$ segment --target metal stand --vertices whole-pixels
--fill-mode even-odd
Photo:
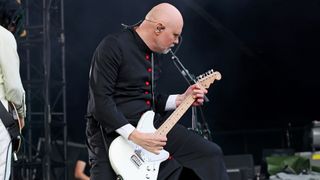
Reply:
[[[192,125],[189,129],[199,134],[205,138],[205,139],[212,140],[211,136],[211,132],[208,125],[206,121],[201,107],[200,106],[198,107],[192,106]],[[189,73],[189,72],[184,66],[179,59],[171,49],[169,51],[172,56],[171,60],[172,59],[176,67],[182,75],[189,85],[197,83],[197,82],[194,75]],[[202,123],[199,122],[197,113],[198,109],[200,110],[202,119]],[[209,102],[209,100],[206,95],[205,97],[204,95],[204,100],[205,102]]]
[[[287,148],[291,148],[291,144],[292,146],[291,141],[291,134],[290,136],[291,132],[290,134],[291,128],[291,124],[292,123],[288,122],[288,126],[287,126],[286,130],[285,134],[286,132],[286,144]]]
[[[52,147],[57,139],[63,140],[63,161],[64,175],[55,178],[60,179],[67,179],[67,168],[66,164],[67,158],[67,132],[66,109],[66,92],[65,57],[64,17],[64,0],[50,0],[34,1],[26,0],[23,1],[25,9],[27,37],[19,42],[19,54],[21,62],[21,75],[26,92],[26,101],[27,109],[26,126],[24,130],[26,132],[24,141],[24,154],[23,161],[20,166],[22,177],[18,178],[31,180],[36,178],[40,179],[49,180],[53,178],[52,175],[53,170],[52,163]],[[37,142],[41,137],[45,137],[44,145],[43,152],[39,152],[40,147],[37,147]]]

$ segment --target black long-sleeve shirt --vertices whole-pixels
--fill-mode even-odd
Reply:
[[[90,72],[88,110],[87,114],[89,118],[88,126],[92,131],[100,123],[107,133],[111,133],[129,122],[135,126],[142,114],[146,111],[151,109],[153,101],[152,98],[152,79],[151,51],[135,31],[134,29],[130,28],[120,33],[108,36],[104,38],[97,48],[93,56]],[[155,95],[155,111],[160,113],[164,111],[166,101],[169,96],[163,95]],[[159,61],[160,55],[153,53],[155,65]],[[154,76],[158,78],[159,70],[156,65]]]

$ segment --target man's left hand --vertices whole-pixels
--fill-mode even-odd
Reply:
[[[191,105],[196,106],[198,106],[203,104],[204,100],[205,93],[206,95],[208,91],[204,88],[197,84],[195,84],[190,86],[189,87],[183,94],[177,96],[176,101],[176,107],[177,107],[181,104],[183,100],[190,95],[192,95],[195,100],[193,104]]]

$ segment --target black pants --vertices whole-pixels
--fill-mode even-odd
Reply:
[[[169,152],[172,158],[169,159],[161,163],[158,178],[160,180],[178,180],[184,167],[190,169],[202,180],[228,180],[228,176],[226,170],[223,159],[223,154],[220,147],[214,143],[207,140],[191,131],[187,130],[183,125],[176,124],[167,136],[168,139],[167,144],[164,148]],[[89,154],[92,167],[90,180],[112,180],[116,179],[116,175],[112,169],[107,156],[106,150],[103,146],[97,147],[99,146],[93,147],[89,142],[89,146],[93,152],[89,153]],[[107,144],[110,144],[113,138],[107,138]]]

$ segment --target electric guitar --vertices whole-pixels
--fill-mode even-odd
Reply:
[[[18,113],[16,108],[14,104],[10,102],[8,102],[9,106],[9,113],[11,114],[13,121],[14,119],[15,126],[11,128],[14,128],[14,131],[13,129],[11,133],[9,130],[9,134],[11,135],[12,139],[12,148],[14,159],[17,160],[17,156],[16,155],[20,149],[21,145],[22,137],[21,130],[22,128],[19,119]]]
[[[21,132],[21,128],[22,128],[20,123],[18,114],[16,108],[14,104],[10,102],[8,102],[8,112],[4,106],[1,101],[0,104],[1,112],[2,113],[0,116],[3,123],[11,138],[12,145],[12,149],[14,160],[17,160],[17,156],[16,155],[20,148],[21,142],[21,136],[22,138]]]
[[[113,140],[109,148],[109,159],[112,167],[118,177],[117,179],[130,180],[156,180],[158,175],[160,163],[164,161],[169,158],[169,153],[164,149],[157,155],[146,150],[131,141],[127,140],[120,136]],[[196,100],[190,95],[186,97],[186,98],[166,120],[158,129],[155,129],[153,125],[154,111],[149,111],[145,112],[140,119],[136,128],[141,132],[148,133],[155,133],[161,135],[166,135],[178,121],[193,103]],[[211,84],[216,80],[221,80],[221,74],[216,71],[211,70],[197,77],[197,83],[204,88],[208,89]]]

